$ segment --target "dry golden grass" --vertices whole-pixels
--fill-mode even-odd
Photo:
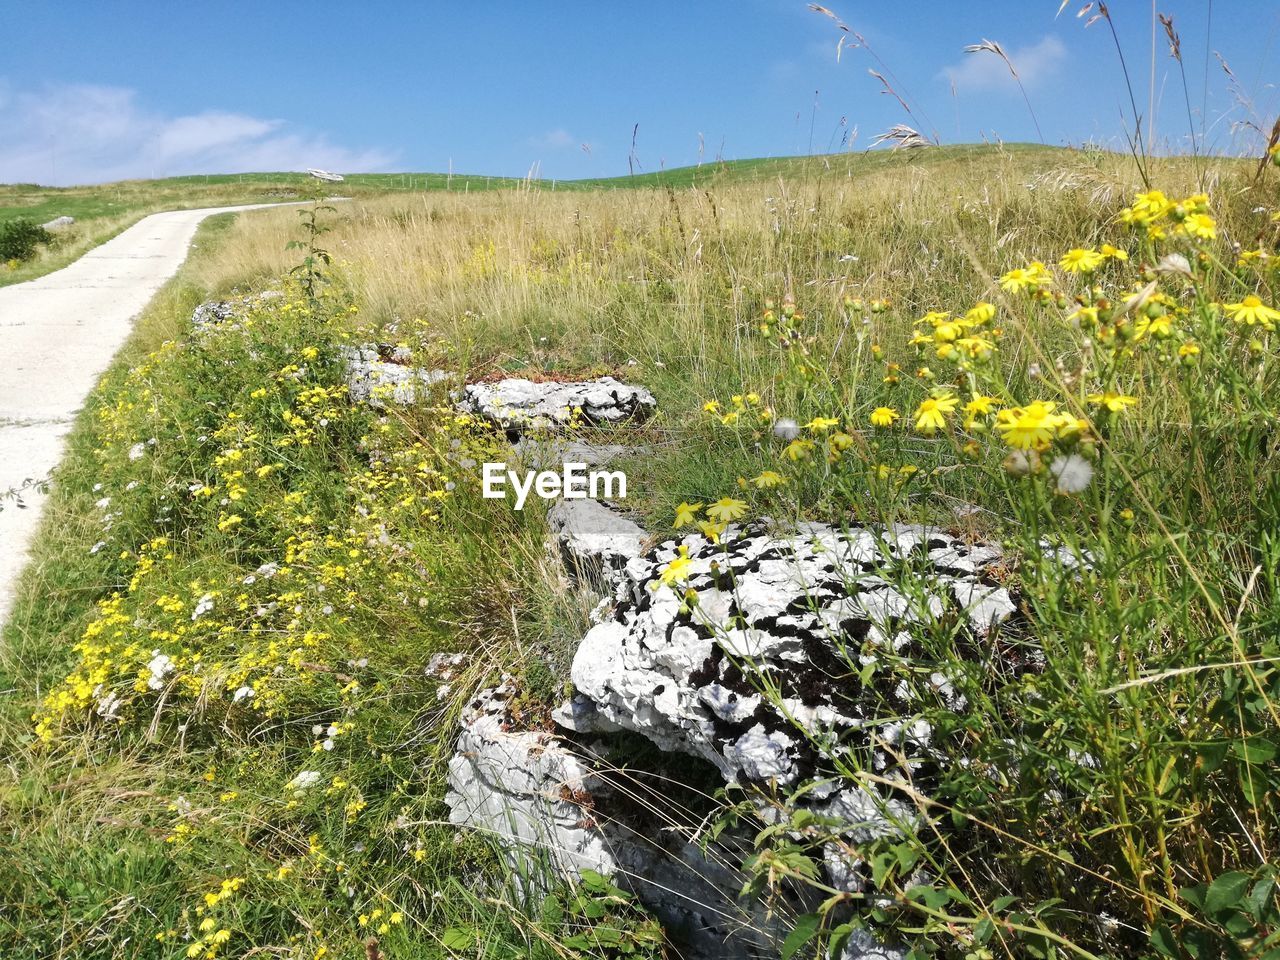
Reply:
[[[453,363],[554,369],[620,366],[636,359],[656,378],[678,383],[677,393],[706,397],[757,374],[761,344],[749,331],[763,299],[791,293],[813,318],[815,336],[839,335],[837,305],[844,296],[891,297],[908,312],[991,297],[995,274],[1032,258],[1055,256],[1067,235],[1082,244],[1111,233],[1109,218],[1142,183],[1128,158],[1056,150],[1004,151],[994,148],[982,154],[905,153],[891,162],[825,173],[817,166],[808,177],[731,183],[712,188],[609,190],[565,192],[526,189],[467,195],[424,193],[350,202],[328,215],[333,229],[321,241],[334,257],[333,275],[360,305],[365,325],[386,339],[444,344]],[[238,220],[221,255],[202,265],[195,279],[213,290],[269,283],[298,261],[285,244],[298,236],[298,211],[283,210]],[[1185,158],[1152,162],[1159,185],[1174,193],[1196,189],[1196,169]],[[1237,161],[1223,161],[1208,169],[1205,186],[1215,186]]]

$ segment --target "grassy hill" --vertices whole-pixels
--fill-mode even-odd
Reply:
[[[625,176],[571,180],[528,179],[461,174],[421,173],[351,174],[341,183],[323,188],[334,194],[365,200],[391,195],[430,192],[463,193],[518,189],[557,191],[710,188],[782,178],[789,182],[833,181],[874,175],[882,171],[900,169],[951,169],[985,161],[994,156],[1014,157],[1030,169],[1048,169],[1074,151],[1026,144],[948,146],[916,150],[884,150],[826,155],[721,161]],[[62,216],[75,217],[75,226],[58,231],[56,243],[26,263],[0,267],[0,286],[32,279],[66,265],[146,215],[158,211],[238,204],[296,201],[314,195],[318,182],[304,173],[263,173],[198,175],[69,187],[49,187],[32,184],[0,184],[0,224],[21,217],[41,224]]]
[[[521,723],[547,730],[598,597],[570,585],[546,547],[546,511],[480,497],[476,465],[507,455],[506,436],[457,414],[448,398],[381,410],[350,402],[342,349],[354,342],[397,343],[421,366],[465,377],[611,375],[652,388],[660,412],[633,432],[587,432],[586,438],[627,444],[628,512],[659,538],[728,536],[723,516],[852,524],[928,522],[1003,551],[993,582],[1019,598],[1007,632],[972,635],[951,609],[920,605],[920,571],[909,564],[871,571],[920,616],[885,616],[887,646],[854,623],[819,667],[905,757],[885,770],[835,736],[813,740],[824,771],[841,782],[889,792],[906,816],[898,833],[855,840],[825,819],[800,818],[789,789],[756,782],[703,801],[696,822],[757,837],[750,884],[799,934],[795,957],[819,960],[837,926],[856,922],[926,958],[1245,958],[1273,956],[1280,937],[1274,850],[1280,841],[1280,492],[1276,182],[1232,161],[1153,160],[1153,196],[1127,158],[1031,147],[962,147],[912,152],[752,161],[526,189],[481,189],[479,178],[351,177],[356,200],[324,216],[333,261],[318,297],[288,284],[299,220],[292,209],[207,222],[181,276],[154,301],[79,419],[0,650],[0,954],[56,960],[204,957],[658,960],[651,923],[627,899],[537,876],[560,899],[531,903],[496,847],[449,824],[443,786],[461,709],[477,688],[510,673]],[[116,201],[210,203],[302,190],[305,179],[265,175],[117,185]],[[191,309],[204,298],[277,288],[238,321],[192,336]],[[827,888],[818,878],[831,843],[865,863],[874,895]],[[434,653],[470,653],[471,667],[446,688],[422,670]],[[781,689],[743,657],[741,673],[775,707]],[[664,571],[691,618],[698,607],[672,562]],[[642,771],[655,751],[631,746],[617,764]],[[920,725],[931,733],[927,764],[909,758]],[[797,887],[822,906],[796,918]]]

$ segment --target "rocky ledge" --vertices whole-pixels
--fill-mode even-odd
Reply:
[[[841,833],[855,841],[895,831],[914,815],[901,801],[869,789],[823,781],[832,769],[813,744],[854,756],[886,780],[903,779],[931,761],[931,732],[908,688],[878,670],[881,659],[919,656],[918,635],[925,622],[950,623],[975,640],[995,632],[1017,609],[1009,592],[987,573],[1001,557],[995,546],[967,544],[942,532],[921,527],[841,530],[811,523],[788,535],[773,534],[762,525],[727,531],[719,546],[699,534],[668,542],[626,565],[612,614],[586,634],[571,666],[576,696],[558,715],[578,732],[620,728],[640,733],[663,750],[693,755],[712,763],[728,783],[792,788],[816,780],[821,784],[807,793],[807,805],[848,825]],[[953,711],[965,708],[951,677],[937,671],[928,678],[936,698]],[[662,583],[663,570],[684,555],[683,577],[675,584]],[[894,584],[911,577],[909,593]],[[858,886],[853,876],[831,879]]]
[[[530,728],[513,714],[516,686],[509,676],[497,687],[480,691],[463,710],[459,743],[448,770],[450,822],[478,829],[498,841],[512,860],[512,875],[517,885],[546,876],[531,864],[549,864],[561,876],[575,876],[589,869],[611,877],[636,895],[656,915],[684,957],[702,960],[760,960],[775,957],[789,929],[785,917],[815,908],[802,890],[793,890],[769,904],[738,899],[746,878],[738,867],[750,853],[749,836],[726,835],[705,847],[690,839],[697,827],[687,821],[687,808],[672,798],[691,774],[687,758],[680,773],[654,777],[652,784],[619,771],[617,753],[635,752],[598,738],[578,738]]]
[[[585,499],[561,499],[548,512],[548,527],[568,571],[576,580],[597,585],[612,584],[618,581],[629,562],[642,556],[648,536],[643,529],[614,508],[595,500]]]
[[[537,382],[519,378],[512,378],[466,385],[459,403],[459,409],[485,418],[512,435],[534,431],[555,431],[570,425],[577,418],[585,424],[596,425],[645,420],[656,410],[656,400],[645,387],[626,384],[607,376],[592,381]]]
[[[937,669],[914,691],[893,673],[893,662],[928,662],[921,641],[926,629],[946,629],[960,646],[1003,644],[1014,669],[1031,665],[1015,638],[1016,603],[1000,580],[1000,549],[920,526],[848,529],[810,523],[782,533],[762,523],[725,531],[720,545],[696,534],[642,552],[640,533],[629,530],[624,548],[611,556],[603,547],[618,516],[603,505],[579,501],[584,520],[603,540],[572,535],[561,517],[551,521],[561,550],[571,564],[620,565],[611,611],[583,638],[572,663],[573,698],[552,714],[561,731],[523,731],[503,711],[503,688],[485,693],[469,707],[451,777],[454,821],[500,833],[516,843],[557,850],[561,869],[570,874],[585,867],[628,877],[638,890],[656,885],[678,890],[697,880],[704,912],[649,891],[642,896],[665,921],[698,931],[687,956],[776,956],[775,932],[752,904],[737,901],[739,851],[720,851],[713,860],[728,872],[723,876],[688,858],[694,832],[673,831],[661,848],[637,842],[655,829],[635,821],[635,805],[613,803],[621,790],[595,761],[628,737],[647,739],[676,768],[701,770],[715,782],[762,788],[756,796],[798,794],[791,802],[839,823],[823,851],[826,883],[854,893],[866,889],[865,870],[853,851],[870,839],[899,831],[916,816],[915,807],[887,787],[897,779],[926,787],[936,755],[919,696],[959,712],[966,707],[957,679]],[[849,942],[842,959],[901,957],[898,951],[861,936]],[[882,779],[879,787],[856,785],[836,775],[833,761],[843,756]],[[752,937],[717,941],[715,916],[735,916]],[[762,799],[758,814],[769,821],[778,809]],[[674,809],[658,797],[646,805],[649,810]],[[799,910],[806,892],[792,891]]]
[[[205,331],[243,317],[266,301],[278,299],[283,295],[278,291],[268,290],[257,293],[226,299],[205,301],[194,309],[191,320],[193,329],[197,332]]]
[[[346,368],[350,399],[357,403],[366,403],[375,408],[383,408],[389,405],[403,406],[421,401],[432,386],[449,379],[451,375],[445,371],[415,367],[407,350],[384,344],[366,344],[358,346],[342,348],[341,353]]]

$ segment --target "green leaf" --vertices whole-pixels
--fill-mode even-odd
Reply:
[[[1274,886],[1274,881],[1268,877],[1257,882],[1252,889],[1246,901],[1246,905],[1254,919],[1260,923],[1264,919]]]
[[[1274,759],[1280,750],[1275,743],[1261,736],[1257,736],[1235,741],[1231,745],[1232,754],[1249,764],[1262,764]]]
[[[1168,925],[1162,923],[1152,930],[1150,936],[1152,946],[1161,956],[1176,958],[1180,956],[1176,940]]]
[[[898,864],[904,871],[910,869],[919,859],[920,853],[917,849],[909,844],[903,843],[895,846],[893,849],[897,857]]]
[[[974,926],[974,938],[976,943],[980,945],[985,945],[996,929],[993,921],[989,918],[983,918]]]
[[[813,939],[817,933],[821,923],[821,918],[816,914],[811,913],[800,916],[797,920],[795,925],[784,941],[780,953],[782,960],[788,960],[795,955],[797,951]]]
[[[952,899],[949,890],[926,885],[914,886],[906,891],[906,898],[920,902],[933,909],[939,909],[947,904]]]
[[[1251,877],[1242,871],[1231,871],[1218,877],[1211,883],[1205,896],[1204,907],[1205,912],[1212,916],[1239,904],[1243,898]]]
[[[838,957],[843,955],[844,946],[855,928],[854,923],[846,922],[832,929],[829,936],[827,946],[829,956]]]
[[[1204,884],[1199,884],[1189,887],[1184,887],[1179,889],[1179,895],[1186,901],[1199,909],[1204,910],[1204,901],[1206,888]]]
[[[1241,771],[1239,779],[1239,786],[1244,797],[1249,804],[1254,807],[1261,806],[1267,795],[1265,784],[1261,782],[1255,771],[1246,768]]]
[[[597,892],[601,892],[606,890],[610,884],[608,880],[601,874],[597,871],[589,869],[584,869],[580,874],[580,880],[581,884],[585,889]]]
[[[454,927],[444,929],[441,939],[443,945],[446,949],[458,951],[466,950],[474,945],[476,941],[476,932],[474,928],[464,927]]]
[[[873,882],[876,887],[883,887],[891,869],[897,862],[897,858],[892,851],[884,851],[874,855],[870,861],[873,877]]]

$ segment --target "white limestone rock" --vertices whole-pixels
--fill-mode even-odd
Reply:
[[[232,301],[224,300],[214,300],[204,302],[198,305],[193,312],[191,320],[193,328],[199,330],[218,325],[226,321],[236,314],[236,308]]]
[[[498,687],[480,692],[464,709],[456,752],[449,764],[447,802],[450,821],[495,838],[511,863],[514,882],[552,880],[539,872],[537,864],[549,864],[558,875],[571,879],[589,868],[612,878],[650,908],[689,960],[773,960],[788,932],[787,917],[816,908],[814,895],[790,903],[790,909],[774,913],[775,902],[739,901],[738,896],[747,878],[737,866],[751,854],[750,835],[727,832],[706,851],[689,837],[692,826],[675,829],[630,821],[638,807],[657,807],[665,792],[629,779],[601,756],[602,747],[582,746],[546,731],[520,730],[507,708],[515,690],[509,677]],[[436,673],[456,669],[461,663],[445,657],[435,664]],[[624,791],[633,801],[625,806],[616,802]],[[686,813],[677,806],[673,815]]]
[[[266,290],[258,293],[218,300],[205,301],[197,306],[193,312],[191,320],[192,326],[197,333],[206,332],[246,316],[253,310],[261,307],[264,303],[282,298],[283,294],[277,290]]]
[[[433,385],[449,379],[451,375],[445,371],[425,369],[413,366],[407,351],[384,345],[372,344],[342,348],[341,353],[346,366],[349,395],[353,402],[367,404],[377,409],[383,409],[389,405],[404,406],[421,401]]]
[[[617,510],[599,501],[588,499],[559,499],[547,514],[548,527],[554,543],[568,570],[577,579],[591,583],[616,583],[627,563],[641,556],[648,536],[644,530]]]
[[[537,437],[522,437],[512,445],[513,458],[526,466],[537,469],[552,469],[567,463],[582,463],[588,466],[603,466],[616,459],[641,452],[637,448],[619,444],[610,444],[591,442],[554,435]]]
[[[612,614],[590,630],[577,651],[571,673],[577,695],[595,708],[580,704],[574,712],[575,729],[605,729],[604,723],[640,733],[664,750],[695,755],[715,765],[727,782],[795,787],[824,775],[824,760],[812,742],[826,742],[834,749],[862,749],[882,775],[899,778],[932,762],[931,734],[907,685],[876,678],[877,650],[911,655],[914,625],[943,616],[957,618],[974,641],[985,639],[1016,611],[1011,595],[983,572],[1001,558],[999,550],[988,544],[970,545],[937,530],[916,526],[841,531],[828,525],[807,523],[784,535],[759,525],[727,531],[720,546],[697,534],[664,543],[627,563]],[[810,794],[809,804],[844,821],[846,837],[864,839],[893,832],[913,814],[897,800],[848,786],[828,795]],[[935,694],[955,710],[965,705],[945,673],[937,671],[928,680]],[[688,552],[687,579],[674,588],[659,577],[683,546]],[[905,593],[886,577],[896,565],[918,577],[918,587]],[[857,668],[867,669],[870,683],[884,683],[872,696],[863,696]],[[761,695],[764,677],[782,701]],[[696,591],[697,605],[684,604],[684,588]]]
[[[63,215],[56,218],[42,225],[43,229],[48,230],[56,230],[65,228],[75,224],[76,221],[74,217]]]
[[[560,739],[545,731],[512,730],[507,707],[515,688],[509,677],[499,687],[479,693],[463,710],[461,731],[454,756],[449,760],[447,801],[450,822],[478,829],[498,838],[507,849],[535,849],[549,857],[559,872],[574,876],[587,868],[611,876],[616,866],[604,836],[589,815],[589,797],[601,784],[588,767]]]
[[[534,430],[554,431],[571,424],[576,411],[583,422],[594,425],[644,420],[656,410],[656,400],[645,387],[626,384],[607,376],[595,380],[564,382],[539,382],[515,378],[466,385],[458,405],[460,410],[481,416],[510,433],[523,433]]]

